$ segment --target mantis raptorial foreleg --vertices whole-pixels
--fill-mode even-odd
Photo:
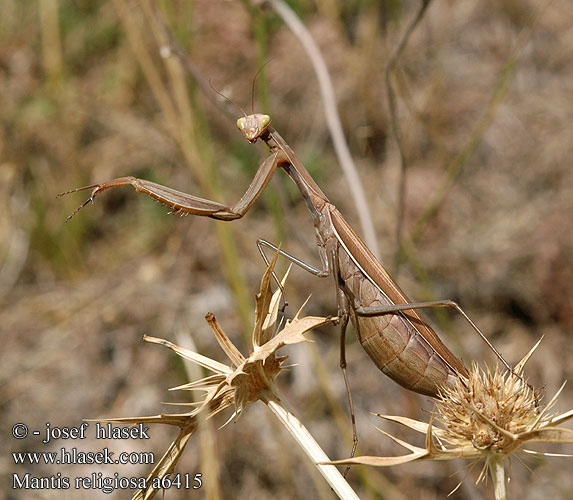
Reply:
[[[216,219],[230,221],[243,217],[265,188],[277,168],[277,154],[272,154],[260,166],[247,190],[238,202],[230,207],[220,203],[198,197],[149,181],[129,176],[115,179],[102,183],[74,189],[58,194],[58,197],[75,192],[92,189],[90,197],[71,214],[65,220],[69,220],[88,204],[93,202],[96,196],[107,189],[124,186],[132,186],[136,192],[145,194],[157,200],[170,208],[172,214],[205,216]]]

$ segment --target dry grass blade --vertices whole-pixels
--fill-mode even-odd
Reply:
[[[331,79],[326,64],[314,39],[305,26],[292,9],[283,0],[267,0],[268,4],[277,12],[303,46],[311,61],[318,80],[323,102],[327,123],[338,160],[348,183],[349,188],[359,216],[365,242],[376,257],[380,259],[380,254],[374,227],[360,178],[346,142],[341,124]]]
[[[398,193],[396,225],[396,235],[395,272],[398,272],[402,248],[402,234],[404,219],[405,203],[407,162],[405,148],[401,137],[397,114],[396,98],[391,80],[392,74],[405,47],[411,35],[424,16],[424,15],[432,0],[424,0],[415,16],[406,29],[390,58],[386,69],[385,78],[386,91],[390,113],[390,117],[392,133],[397,144],[400,157],[400,176],[398,186]]]

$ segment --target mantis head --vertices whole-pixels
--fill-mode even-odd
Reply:
[[[247,141],[254,143],[267,129],[271,122],[271,119],[269,115],[261,114],[253,114],[237,119],[237,126]]]

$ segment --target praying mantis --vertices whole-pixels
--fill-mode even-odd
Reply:
[[[263,247],[271,248],[319,278],[333,277],[337,293],[337,305],[341,334],[340,343],[341,349],[340,362],[349,396],[351,415],[353,406],[346,374],[345,334],[349,319],[353,324],[359,341],[371,359],[380,370],[406,389],[433,397],[438,396],[441,387],[458,377],[464,380],[469,376],[464,362],[449,350],[418,311],[423,308],[444,307],[454,308],[484,340],[511,373],[511,368],[500,354],[458,304],[450,300],[426,302],[412,302],[394,281],[322,191],[286,142],[270,124],[272,119],[267,114],[245,115],[237,120],[237,126],[246,140],[251,144],[260,139],[270,148],[270,156],[261,164],[247,190],[238,202],[231,206],[193,196],[153,182],[133,177],[121,177],[102,183],[69,190],[57,196],[92,189],[91,196],[69,216],[68,220],[105,190],[123,186],[132,186],[137,192],[146,194],[168,206],[173,214],[206,216],[217,220],[230,221],[243,217],[261,194],[278,168],[282,168],[300,190],[313,220],[321,268],[314,267],[291,255],[265,240],[257,240],[259,250],[265,259]],[[356,441],[354,418],[353,427]]]

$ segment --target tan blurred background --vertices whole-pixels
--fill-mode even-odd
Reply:
[[[189,400],[189,394],[167,393],[167,389],[188,381],[184,366],[170,351],[141,341],[144,333],[194,347],[200,352],[224,361],[203,318],[210,310],[243,351],[253,312],[252,298],[264,269],[254,242],[264,236],[311,263],[318,264],[313,227],[300,194],[280,171],[245,219],[229,224],[206,219],[169,217],[166,208],[125,188],[107,192],[65,224],[64,219],[88,196],[86,192],[55,199],[59,191],[132,174],[228,204],[239,199],[266,153],[264,145],[248,146],[231,121],[215,108],[173,59],[159,58],[160,31],[142,2],[114,1],[0,0],[0,301],[2,353],[0,367],[1,498],[104,498],[100,491],[12,491],[12,473],[51,474],[145,476],[150,466],[117,468],[16,466],[7,451],[50,451],[77,442],[41,446],[31,438],[17,442],[9,435],[16,421],[36,428],[79,425],[84,418],[132,416],[179,410],[161,402]],[[403,235],[419,231],[395,278],[414,299],[456,299],[511,362],[516,363],[543,334],[544,340],[526,372],[535,386],[544,386],[549,397],[573,374],[573,273],[573,11],[569,1],[434,1],[409,42],[394,74],[399,123],[408,163]],[[165,21],[205,79],[250,112],[252,77],[270,59],[257,81],[256,107],[272,114],[274,124],[331,199],[359,232],[357,214],[332,149],[314,72],[300,44],[270,8],[237,1],[158,2]],[[322,49],[334,83],[344,130],[364,185],[384,263],[392,269],[395,258],[400,157],[391,130],[385,83],[387,60],[419,6],[418,2],[317,0],[291,3]],[[165,498],[330,498],[334,495],[261,405],[251,405],[240,421],[191,440],[177,471],[203,474],[204,488],[198,492],[169,490]],[[296,367],[281,379],[281,390],[332,459],[349,455],[346,397],[338,363],[338,331],[327,327],[313,334],[316,343],[287,350]],[[363,454],[394,455],[404,453],[375,430],[375,424],[409,441],[417,438],[370,415],[369,411],[429,419],[430,401],[401,389],[379,372],[352,337],[347,350]],[[463,462],[403,465],[385,471],[355,467],[348,476],[361,498],[442,499],[464,477]],[[571,458],[526,459],[512,462],[509,498],[572,498]],[[311,292],[307,314],[336,314],[332,280],[321,281],[295,268],[287,287],[291,315]],[[496,363],[485,346],[457,316],[431,316],[447,345],[466,361]],[[151,442],[107,442],[113,451],[154,451],[158,459],[175,435],[176,429],[153,428]],[[474,485],[479,465],[452,498],[491,498],[491,485]],[[573,409],[573,389],[566,386],[556,410]],[[103,443],[90,440],[80,446],[98,452]],[[432,202],[446,185],[448,193],[437,203]],[[130,498],[129,490],[105,498]]]

